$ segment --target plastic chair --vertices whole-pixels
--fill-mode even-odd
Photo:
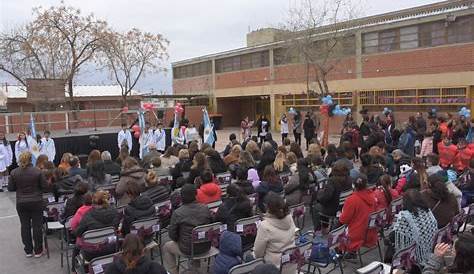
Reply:
[[[132,222],[131,227],[130,233],[137,234],[144,240],[152,240],[146,244],[145,249],[150,251],[150,256],[153,261],[153,249],[161,246],[155,240],[157,237],[160,230],[160,221],[158,217],[148,218],[139,220]],[[161,255],[161,249],[160,252]]]
[[[369,215],[369,219],[367,228],[367,232],[370,230],[376,230],[377,232],[377,239],[376,246],[367,248],[368,249],[363,252],[361,252],[362,247],[357,250],[357,255],[358,255],[361,267],[363,266],[362,255],[364,255],[371,251],[377,247],[379,255],[381,261],[383,260],[383,256],[381,247],[380,242],[381,238],[383,238],[383,230],[385,226],[387,218],[386,209],[381,209],[381,210],[374,212]],[[368,233],[366,233],[366,237],[365,242],[367,238]]]
[[[257,233],[257,229],[262,219],[261,216],[257,215],[255,216],[254,216],[237,220],[235,223],[234,231],[241,236],[243,245],[242,248],[243,252],[247,251],[252,250]],[[244,239],[248,240],[251,243],[244,245],[244,244]],[[249,240],[253,239],[253,241]]]
[[[299,231],[303,230],[305,222],[305,207],[304,203],[300,203],[289,207],[289,211],[293,219],[296,226],[297,227],[301,230]]]
[[[98,274],[105,273],[105,270],[106,272],[108,266],[113,263],[114,257],[118,255],[121,253],[114,253],[116,254],[112,254],[99,257],[92,259],[89,264],[89,274]]]
[[[159,176],[157,179],[157,180],[160,185],[164,185],[171,186],[173,182],[173,178],[170,174],[169,176]]]
[[[466,228],[467,224],[470,224],[468,223],[472,222],[474,214],[474,204],[470,204],[468,207],[463,209],[467,217],[466,216],[466,221],[464,226],[462,230],[462,232],[464,232]]]
[[[223,225],[219,222],[214,223],[200,226],[196,226],[192,231],[191,250],[190,255],[186,255],[180,252],[178,259],[178,273],[181,263],[187,261],[189,270],[191,267],[191,262],[195,260],[200,260],[207,259],[208,263],[207,264],[209,271],[210,258],[211,258],[219,254],[219,250],[215,247],[218,243],[220,234],[223,230]],[[194,247],[197,244],[202,244],[204,243],[211,243],[210,249],[202,254],[195,254]]]
[[[327,240],[327,246],[329,250],[333,250],[340,245],[345,245],[347,242],[347,226],[343,225],[329,232]],[[321,268],[326,268],[332,263],[334,264],[334,268],[331,271],[335,270],[338,265],[339,267],[340,274],[344,274],[342,263],[342,259],[341,261],[342,256],[338,255],[334,255],[336,256],[328,257],[326,263],[324,263],[311,261],[310,264],[313,266],[315,266],[319,274],[321,274]]]
[[[165,200],[165,201],[155,204],[155,210],[157,215],[160,220],[160,229],[158,233],[158,242],[160,249],[160,257],[161,263],[163,266],[163,260],[161,247],[162,243],[162,236],[168,231],[167,229],[172,213],[172,205],[171,200]]]
[[[61,262],[61,267],[65,266],[64,265],[63,260],[64,262],[64,254],[66,258],[66,264],[68,273],[70,273],[69,252],[75,248],[75,238],[72,238],[71,231],[71,223],[72,217],[70,217],[66,219],[62,232],[61,239],[61,252],[60,256]]]
[[[79,271],[85,272],[85,268],[90,262],[86,259],[85,252],[92,252],[95,254],[102,254],[96,257],[108,255],[117,252],[118,248],[118,240],[115,229],[114,227],[105,227],[105,228],[90,230],[84,232],[81,238],[81,242],[76,242],[76,245],[80,248],[80,252],[77,258],[77,267]]]
[[[258,265],[264,264],[264,260],[261,258],[254,260],[243,264],[237,265],[233,267],[229,270],[229,274],[248,274],[252,272]]]
[[[46,220],[44,223],[43,235],[45,248],[46,248],[47,258],[49,259],[50,257],[49,246],[47,234],[48,230],[57,231],[62,231],[64,227],[64,225],[59,222],[61,212],[63,211],[64,207],[64,203],[62,202],[54,202],[46,205],[44,212],[44,218],[45,216]]]
[[[399,198],[392,200],[390,204],[390,213],[388,217],[388,224],[392,224],[396,214],[397,214],[402,210],[403,206],[403,197],[399,197]]]
[[[216,214],[219,207],[222,203],[222,200],[217,200],[219,201],[212,202],[207,204],[208,207],[210,211],[212,216],[214,216]]]
[[[358,269],[357,268],[356,273],[361,274],[384,274],[385,272],[385,268],[383,263],[374,263],[376,264],[371,264],[363,268]],[[388,265],[388,271],[390,271],[390,267]]]
[[[310,268],[309,259],[311,255],[312,247],[312,239],[304,243],[300,244],[295,247],[289,248],[283,251],[281,256],[280,263],[280,273],[289,273],[295,268],[298,274],[304,265],[308,265],[308,273]]]

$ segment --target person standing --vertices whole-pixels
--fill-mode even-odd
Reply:
[[[160,153],[164,153],[166,146],[166,133],[164,129],[163,130],[163,125],[160,121],[157,125],[157,129],[154,132],[154,141],[156,145],[156,150],[160,152]]]
[[[18,136],[18,139],[15,144],[15,153],[16,161],[18,164],[20,154],[24,152],[31,152],[31,145],[27,140],[25,132],[21,132]]]
[[[6,181],[8,174],[8,168],[12,163],[12,158],[13,156],[12,149],[10,144],[6,138],[4,132],[0,132],[0,192],[3,191],[3,187],[7,187],[7,181]]]
[[[280,129],[281,133],[282,143],[283,144],[285,139],[286,137],[287,139],[289,131],[288,124],[288,120],[286,114],[283,114],[281,119],[280,122]]]
[[[21,236],[26,257],[33,257],[33,251],[36,258],[41,257],[43,252],[43,233],[42,229],[43,213],[43,204],[42,193],[47,187],[47,182],[42,172],[38,169],[32,166],[32,154],[28,150],[20,154],[18,158],[18,163],[19,167],[13,170],[11,174],[8,186],[8,191],[16,191],[16,206],[21,226]],[[33,240],[31,235],[33,229]]]
[[[44,155],[48,156],[48,161],[54,162],[54,158],[56,158],[56,146],[54,145],[54,141],[51,137],[51,131],[50,133],[47,129],[44,133],[43,137],[39,146],[39,150],[40,154],[44,154]]]
[[[247,115],[241,122],[241,129],[242,141],[246,140],[247,138],[251,137],[251,134],[250,129],[252,125],[252,122],[249,121],[249,117]]]
[[[306,150],[308,150],[309,145],[314,136],[315,127],[312,119],[311,119],[309,114],[306,114],[303,126],[305,139],[306,141]]]
[[[269,131],[270,126],[270,122],[266,117],[265,115],[261,115],[261,117],[257,121],[256,125],[258,130],[258,135],[260,139],[260,143],[263,143],[265,139],[265,137]]]
[[[144,155],[146,155],[149,150],[149,145],[153,143],[154,135],[153,131],[150,127],[150,123],[146,121],[144,131],[140,136],[139,140],[140,148],[140,156],[139,154],[140,159],[143,159]]]
[[[117,141],[119,149],[124,145],[127,145],[129,153],[131,152],[132,148],[132,136],[126,124],[122,124],[122,130],[121,130],[118,132]]]
[[[295,116],[294,114],[293,132],[295,140],[295,143],[301,146],[301,140],[302,126],[301,113],[298,111],[297,110]]]

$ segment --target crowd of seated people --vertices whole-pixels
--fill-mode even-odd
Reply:
[[[52,192],[58,202],[63,194],[68,194],[61,217],[62,221],[72,217],[72,231],[77,243],[74,255],[80,254],[82,235],[88,230],[113,226],[124,240],[121,254],[114,262],[109,273],[117,273],[131,266],[152,269],[158,273],[163,269],[144,259],[143,246],[153,239],[137,239],[131,231],[131,225],[135,221],[157,216],[157,204],[170,201],[170,212],[165,225],[170,240],[161,246],[164,269],[171,274],[178,273],[177,257],[191,255],[191,248],[196,255],[210,251],[211,242],[193,245],[193,229],[198,226],[219,222],[227,226],[220,236],[220,254],[214,262],[215,273],[226,273],[231,267],[244,262],[243,246],[253,245],[252,258],[263,258],[265,262],[280,269],[282,249],[294,247],[297,231],[291,207],[302,203],[310,209],[306,211],[313,223],[303,229],[326,235],[338,226],[347,225],[347,241],[335,250],[345,259],[352,260],[361,248],[375,246],[378,235],[377,231],[368,227],[371,214],[379,210],[392,211],[392,203],[402,196],[401,207],[396,217],[391,215],[391,232],[386,238],[386,255],[416,244],[415,261],[419,271],[435,268],[445,253],[442,245],[433,250],[435,237],[439,229],[451,224],[453,220],[472,200],[464,195],[474,190],[474,160],[454,166],[455,158],[451,159],[428,152],[425,158],[415,156],[411,148],[394,146],[383,141],[383,129],[371,123],[368,139],[373,146],[366,146],[357,161],[354,146],[346,141],[323,148],[314,140],[309,143],[307,151],[303,152],[298,144],[284,138],[284,145],[278,146],[271,136],[266,136],[261,144],[250,138],[241,144],[231,135],[226,150],[222,154],[207,144],[199,144],[194,141],[186,145],[175,145],[168,147],[162,156],[153,146],[141,162],[128,154],[128,148],[121,149],[118,159],[113,162],[109,152],[92,151],[84,168],[80,164],[78,157],[68,153],[64,154],[58,168],[44,160],[36,162],[47,182],[46,191]],[[236,222],[260,214],[261,220],[253,238],[238,234]],[[217,177],[225,173],[230,174],[231,184],[223,184]],[[464,242],[455,246],[461,252],[473,249]],[[108,252],[100,253],[83,252],[88,260]],[[442,151],[452,145],[445,139],[438,148]],[[461,179],[453,180],[449,167],[453,167]],[[216,210],[211,211],[208,205],[221,201]],[[468,266],[457,266],[457,271],[473,270]],[[472,237],[461,235],[468,242],[472,243]],[[390,256],[385,256],[384,261],[391,261]]]

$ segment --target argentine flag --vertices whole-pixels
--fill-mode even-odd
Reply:
[[[34,118],[32,113],[30,113],[30,123],[29,128],[30,126],[31,135],[35,140],[36,138],[36,134],[35,123]]]
[[[174,113],[174,122],[173,127],[171,133],[172,136],[171,136],[173,143],[179,143],[179,133],[180,129],[179,128],[178,113],[176,110]]]
[[[206,108],[203,108],[203,115],[204,133],[204,142],[211,145],[215,142],[215,138],[213,132],[213,125],[211,124],[209,116],[207,111]]]

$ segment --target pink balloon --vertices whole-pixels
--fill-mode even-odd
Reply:
[[[135,124],[135,125],[132,126],[132,131],[136,132],[140,132],[140,127],[139,126]]]
[[[128,112],[129,108],[126,106],[122,108],[122,112]]]
[[[134,137],[137,139],[139,139],[140,135],[140,131],[135,131],[134,133]]]

